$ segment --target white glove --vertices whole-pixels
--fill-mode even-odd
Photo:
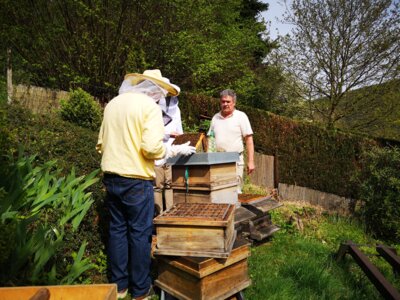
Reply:
[[[187,156],[196,153],[196,148],[192,146],[189,146],[190,142],[191,141],[189,141],[184,144],[179,145],[175,145],[167,146],[166,149],[166,154],[165,158],[167,159],[178,155],[182,155]]]

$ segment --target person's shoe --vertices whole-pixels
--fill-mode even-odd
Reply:
[[[127,287],[126,289],[123,290],[118,292],[117,297],[118,300],[121,300],[127,297],[128,291]]]
[[[152,285],[149,289],[149,291],[144,295],[139,296],[134,298],[131,299],[133,300],[147,300],[151,299],[151,297],[155,294]]]

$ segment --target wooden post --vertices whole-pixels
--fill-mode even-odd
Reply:
[[[280,179],[279,176],[279,164],[278,155],[277,151],[274,155],[274,165],[273,163],[274,169],[273,171],[274,175],[274,188],[278,188],[279,186]]]
[[[8,48],[7,51],[7,103],[11,105],[13,93],[12,76],[12,65],[11,54],[12,56],[11,48]]]

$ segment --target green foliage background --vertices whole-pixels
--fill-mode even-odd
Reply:
[[[360,171],[357,177],[360,188],[360,197],[365,202],[361,210],[367,229],[377,237],[400,244],[400,147],[380,148],[376,147],[364,153],[362,160],[363,167]]]
[[[95,1],[79,0],[51,1],[1,0],[0,23],[0,54],[2,66],[6,63],[5,55],[7,47],[12,49],[15,81],[64,90],[80,87],[102,101],[110,100],[116,93],[124,75],[131,72],[142,72],[147,69],[161,68],[162,73],[183,89],[208,95],[214,95],[219,91],[227,87],[235,88],[243,97],[243,101],[253,102],[260,106],[268,106],[268,96],[260,83],[271,81],[275,73],[263,63],[264,57],[277,45],[268,38],[265,24],[257,18],[261,12],[267,9],[269,5],[257,0],[225,0],[207,1],[203,0],[189,1],[178,0],[112,1]]]

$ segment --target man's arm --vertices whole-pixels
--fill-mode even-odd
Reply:
[[[253,136],[251,135],[247,135],[245,138],[246,147],[247,151],[247,173],[248,175],[252,173],[253,172],[255,168],[254,161],[254,149]]]

